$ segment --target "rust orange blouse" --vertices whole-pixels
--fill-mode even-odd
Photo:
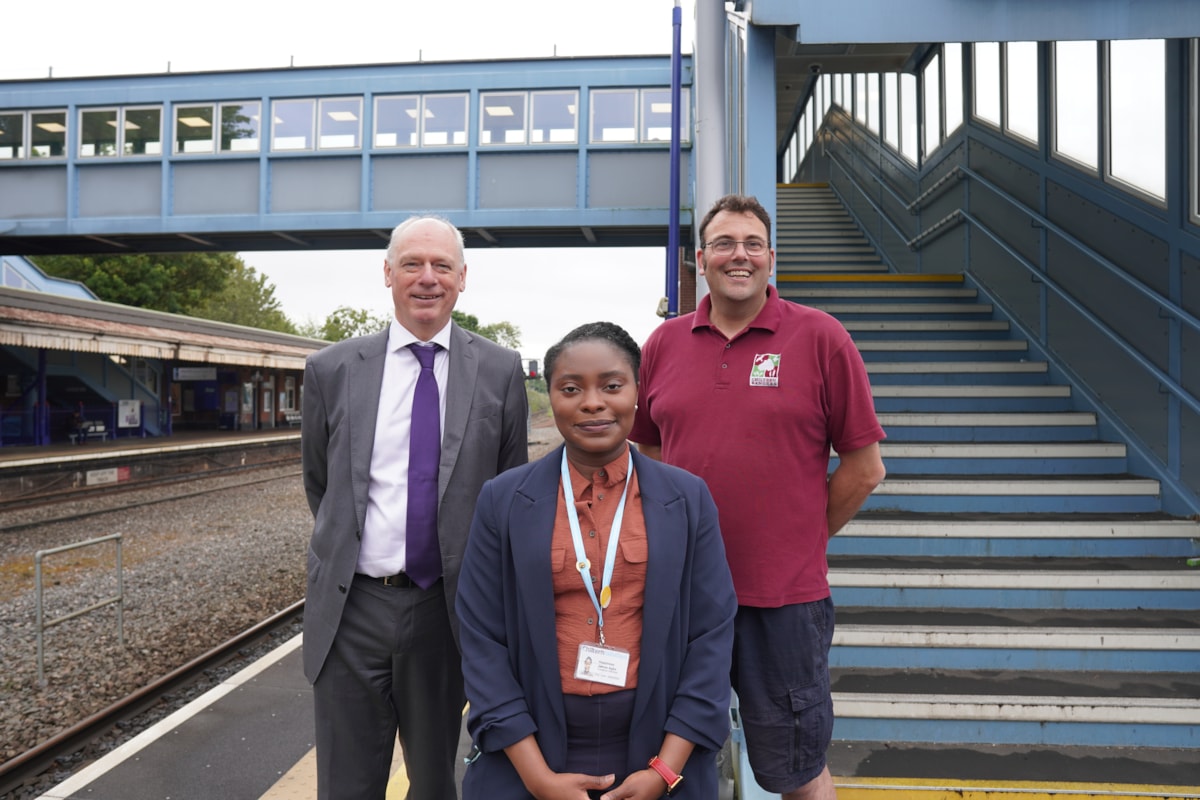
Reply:
[[[576,567],[576,558],[563,494],[560,489],[551,549],[558,652],[563,692],[574,695],[600,695],[636,687],[639,662],[648,549],[641,497],[635,473],[631,478],[612,577],[610,606],[604,610],[604,632],[607,645],[629,651],[630,657],[626,686],[620,687],[574,678],[580,643],[599,643],[599,629],[596,611]],[[597,599],[600,595],[604,564],[613,519],[625,484],[629,454],[627,445],[621,455],[603,468],[596,470],[590,481],[570,464],[572,491],[586,555],[591,563],[591,575]]]

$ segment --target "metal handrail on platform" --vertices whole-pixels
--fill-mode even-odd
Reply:
[[[115,604],[117,608],[117,619],[119,643],[124,647],[123,620],[123,606],[124,594],[122,560],[122,534],[117,533],[51,549],[36,551],[35,558],[36,603],[37,627],[37,668],[39,685],[43,687],[47,684],[44,675],[44,634],[47,629],[106,606]],[[42,563],[46,556],[74,550],[103,543],[114,540],[116,547],[116,561],[117,591],[116,595],[102,599],[86,607],[47,621],[44,615]]]

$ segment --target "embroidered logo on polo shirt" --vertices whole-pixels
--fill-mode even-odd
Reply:
[[[749,380],[749,386],[774,387],[779,387],[779,374],[781,358],[781,354],[755,354]]]

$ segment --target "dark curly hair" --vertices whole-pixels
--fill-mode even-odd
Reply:
[[[549,348],[544,357],[543,373],[548,385],[552,379],[555,363],[566,348],[577,343],[587,341],[604,341],[611,344],[624,354],[631,368],[636,384],[640,365],[640,347],[622,327],[610,322],[601,321],[584,324],[569,332],[558,342]]]

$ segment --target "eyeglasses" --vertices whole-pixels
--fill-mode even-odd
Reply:
[[[733,254],[739,244],[743,246],[747,255],[752,257],[762,255],[768,250],[768,245],[764,240],[755,238],[742,241],[722,238],[708,242],[704,245],[704,249],[708,250],[717,255],[724,256]]]

